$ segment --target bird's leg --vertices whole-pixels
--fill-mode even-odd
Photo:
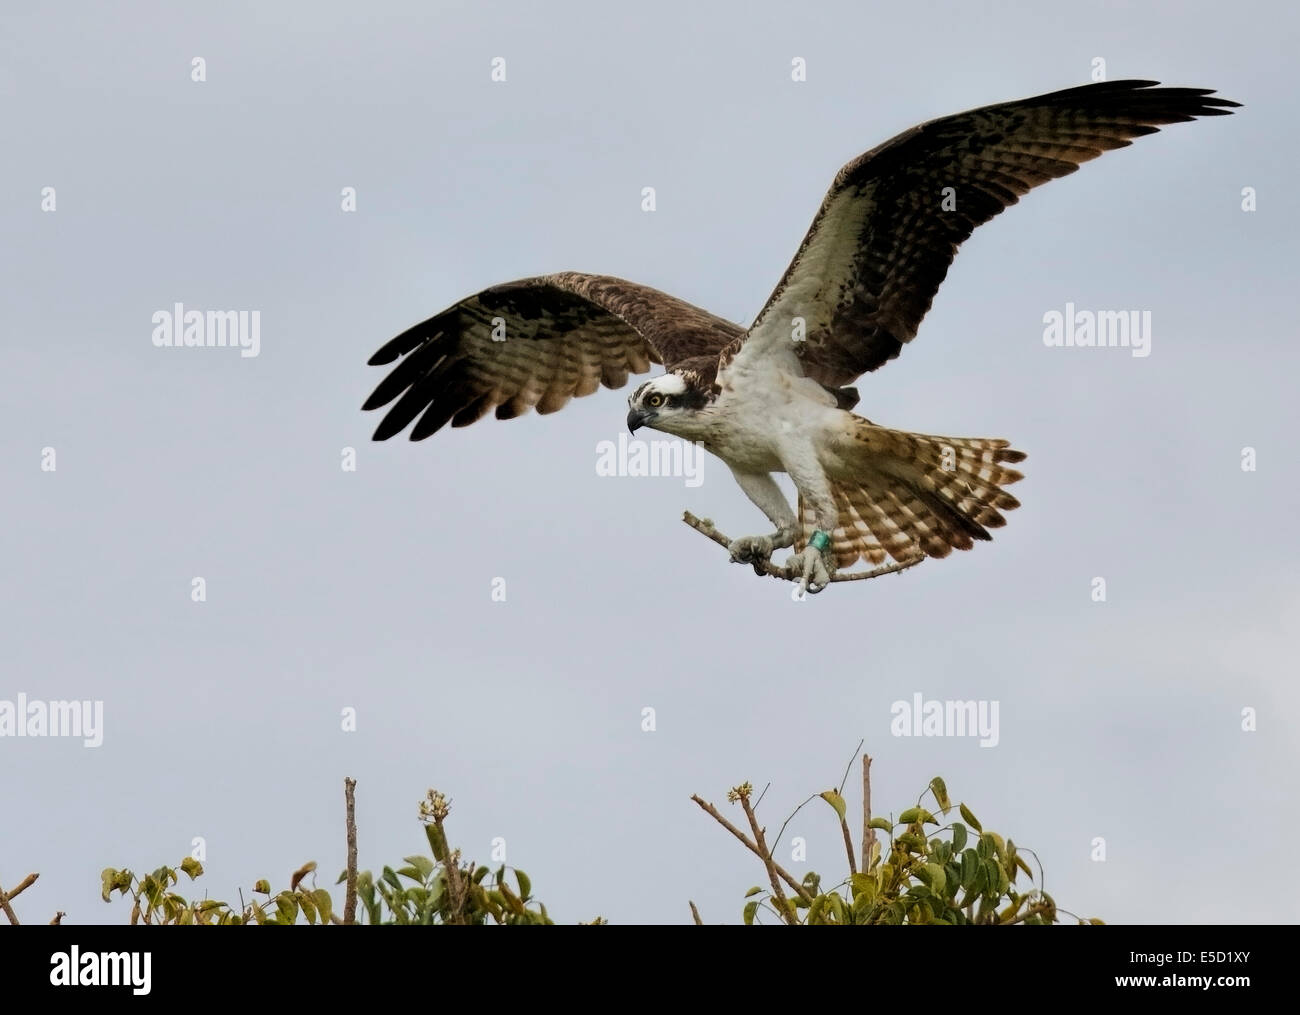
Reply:
[[[831,551],[831,534],[838,524],[838,511],[830,485],[821,469],[797,466],[789,470],[805,504],[811,505],[815,511],[816,529],[803,550],[791,555],[785,563],[791,577],[799,580],[802,592],[817,594],[829,584],[836,567]],[[801,462],[816,462],[815,453],[792,457]]]
[[[829,554],[830,538],[826,530],[818,529],[805,548],[787,559],[786,566],[791,576],[799,580],[802,591],[815,594],[823,590],[829,583],[836,569],[833,559]]]
[[[797,529],[797,521],[783,493],[768,473],[742,473],[733,469],[733,475],[750,500],[763,511],[778,529],[767,535],[743,537],[733,540],[728,547],[731,562],[752,564],[757,574],[764,574],[762,566],[768,561],[775,550],[787,548],[793,545]]]

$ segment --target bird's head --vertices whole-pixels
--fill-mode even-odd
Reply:
[[[629,395],[628,429],[633,433],[642,426],[691,440],[699,439],[705,434],[707,414],[702,411],[711,400],[710,391],[700,385],[698,378],[690,372],[670,372],[642,384]]]

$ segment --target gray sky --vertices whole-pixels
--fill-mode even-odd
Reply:
[[[1298,569],[1295,380],[1295,12],[1267,4],[1125,4],[881,5],[763,4],[309,4],[135,5],[131,16],[86,3],[76,15],[10,2],[0,20],[0,97],[3,115],[0,448],[6,523],[0,531],[0,698],[102,699],[104,742],[0,738],[0,885],[42,872],[17,908],[29,921],[122,922],[127,908],[98,901],[100,868],[176,863],[205,838],[208,893],[221,898],[315,858],[328,885],[343,864],[342,778],[357,777],[362,865],[377,868],[425,847],[415,807],[429,785],[452,797],[451,837],[483,860],[498,836],[559,921],[685,922],[692,897],[708,921],[739,921],[745,888],[764,880],[758,862],[688,800],[695,791],[723,806],[729,785],[772,782],[762,809],[771,830],[807,795],[836,783],[859,738],[873,756],[876,810],[906,808],[935,774],[989,826],[1038,851],[1059,904],[1113,922],[1293,921],[1300,894],[1290,879],[1238,892],[1230,872],[1286,870],[1295,834]],[[1088,81],[1099,56],[1108,75],[1214,88],[1246,104],[1238,115],[1168,128],[1033,194],[966,243],[916,340],[895,363],[861,381],[861,411],[877,423],[930,433],[1006,437],[1029,454],[1008,526],[971,552],[797,603],[679,522],[687,508],[735,536],[767,530],[719,461],[706,459],[703,480],[597,476],[595,446],[623,430],[624,393],[602,392],[555,414],[373,445],[377,417],[358,408],[384,372],[364,362],[384,340],[471,292],[509,278],[571,268],[628,276],[747,323],[780,277],[838,166],[916,121]],[[154,347],[152,315],[174,305],[261,312],[261,353]],[[1150,310],[1153,351],[1045,348],[1042,315],[1065,307]],[[913,696],[1000,702],[1000,741],[891,736],[891,703]],[[832,812],[818,801],[793,820],[782,848],[789,870],[838,878],[844,858]],[[807,862],[790,861],[789,835],[807,839]],[[807,59],[807,82],[790,81],[792,58]],[[357,211],[340,211],[342,188],[356,187]],[[342,708],[357,709],[357,731],[340,731]],[[1242,211],[1242,187],[1256,188],[1258,211]],[[207,602],[191,601],[193,577],[207,580]]]

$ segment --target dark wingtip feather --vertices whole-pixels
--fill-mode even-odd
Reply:
[[[385,441],[401,431],[402,426],[394,426],[391,414],[383,419],[372,435],[372,441]]]

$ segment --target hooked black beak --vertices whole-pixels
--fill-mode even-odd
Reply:
[[[627,418],[627,425],[630,433],[635,433],[635,431],[645,425],[657,415],[653,412],[634,408],[629,411]]]

